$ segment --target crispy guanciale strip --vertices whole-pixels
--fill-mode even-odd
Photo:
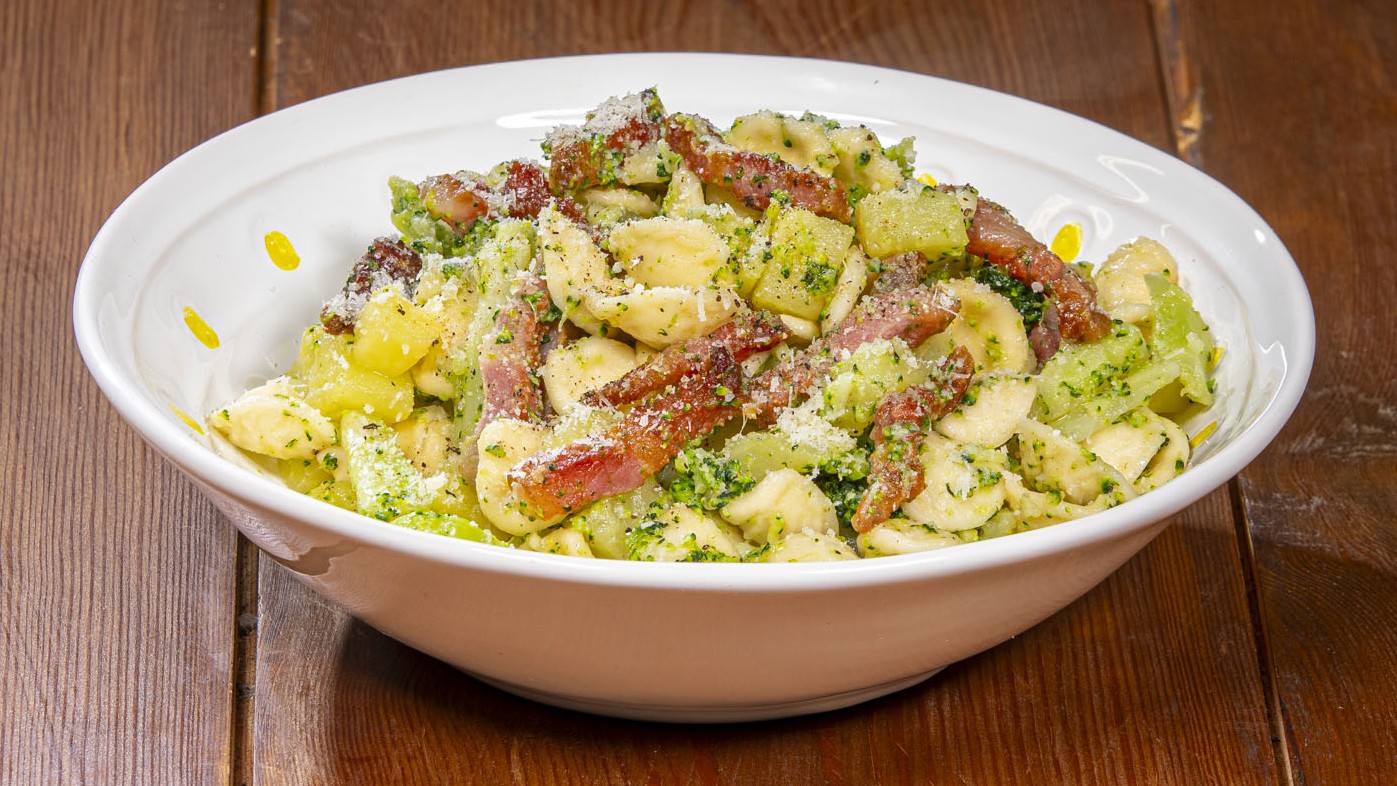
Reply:
[[[485,334],[478,353],[484,393],[484,405],[476,434],[496,418],[505,417],[537,423],[543,420],[542,394],[535,371],[542,366],[543,339],[549,334],[550,325],[543,319],[551,304],[546,283],[538,274],[526,273],[518,282],[513,293],[496,317],[493,328]]]
[[[1107,335],[1112,327],[1111,318],[1097,305],[1094,286],[1052,252],[1050,248],[1033,237],[1004,207],[980,197],[968,233],[967,252],[984,258],[1024,284],[1043,288],[1057,306],[1061,336],[1070,342],[1093,342]]]
[[[612,185],[626,159],[650,147],[661,138],[660,122],[665,113],[655,89],[648,89],[639,93],[606,100],[591,113],[581,127],[564,126],[555,129],[545,138],[544,148],[549,158],[549,184],[555,194],[588,187]]]
[[[880,259],[878,264],[879,272],[873,286],[873,292],[884,292],[916,286],[923,284],[927,276],[929,264],[924,254],[918,251],[910,251]]]
[[[941,287],[930,288],[917,286],[867,296],[861,300],[852,313],[831,332],[757,376],[747,392],[744,415],[759,422],[770,422],[781,408],[797,404],[808,395],[825,376],[834,363],[863,344],[880,339],[900,338],[914,348],[948,327],[959,311],[960,302]]]
[[[846,223],[850,221],[851,213],[845,189],[840,181],[811,170],[797,167],[776,158],[737,148],[724,142],[720,131],[703,117],[675,113],[664,120],[664,136],[670,147],[704,183],[725,188],[753,209],[763,210],[769,205],[774,192],[783,191],[789,196],[792,205],[812,211],[818,215]]]
[[[492,188],[483,181],[467,173],[443,174],[427,178],[418,184],[418,193],[430,215],[445,222],[457,232],[464,234],[478,220],[496,220],[507,217],[526,219],[536,218],[540,212],[554,197],[549,188],[548,177],[540,165],[532,161],[517,159],[504,164],[505,180],[498,189]],[[583,211],[569,196],[558,199],[560,211],[575,221],[585,221]]]
[[[1045,303],[1041,319],[1028,331],[1028,337],[1040,366],[1056,354],[1060,346],[1062,337],[1060,330],[1058,310],[1056,305],[1050,300]]]
[[[635,489],[667,464],[691,440],[705,434],[738,414],[742,371],[730,352],[722,346],[713,346],[704,362],[664,393],[631,409],[624,418],[601,434],[532,455],[511,470],[508,475],[516,497],[538,515],[548,518],[579,510],[596,500]]]
[[[347,334],[353,331],[355,321],[369,295],[382,287],[395,282],[401,285],[406,295],[411,295],[422,269],[422,261],[419,255],[400,240],[382,236],[374,241],[363,256],[354,264],[341,292],[325,304],[320,315],[325,331],[332,334]]]
[[[469,177],[462,177],[465,173],[437,175],[427,178],[418,184],[418,193],[426,209],[431,216],[446,223],[458,233],[465,234],[477,220],[485,219],[498,212],[499,196],[483,182]]]
[[[925,489],[925,476],[920,457],[920,450],[931,424],[954,410],[966,393],[974,368],[974,360],[968,350],[958,346],[942,362],[927,382],[884,397],[875,410],[871,437],[877,445],[870,458],[870,484],[850,522],[855,530],[862,533],[885,521],[903,504],[919,495]]]
[[[672,384],[706,360],[713,347],[724,347],[739,364],[757,353],[771,349],[789,337],[789,330],[781,320],[765,312],[753,312],[741,315],[710,333],[666,348],[622,377],[598,389],[584,394],[580,401],[589,406],[618,406],[635,402],[654,392]]]

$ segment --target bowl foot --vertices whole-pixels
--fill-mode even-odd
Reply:
[[[676,705],[623,703],[551,693],[474,674],[481,681],[518,696],[552,706],[593,714],[626,719],[673,723],[720,723],[757,721],[802,716],[848,707],[896,692],[924,681],[940,672],[941,668],[873,686],[820,697],[778,703],[743,705]]]

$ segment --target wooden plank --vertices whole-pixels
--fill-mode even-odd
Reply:
[[[811,718],[735,727],[665,727],[607,720],[547,709],[502,694],[381,636],[320,600],[270,561],[263,561],[252,775],[258,783],[375,782],[432,778],[458,783],[538,782],[639,783],[918,783],[922,782],[1269,783],[1277,781],[1232,512],[1225,490],[1179,516],[1175,526],[1083,601],[1016,640],[956,666],[918,688],[856,708]],[[481,2],[459,20],[442,18],[439,6],[421,2],[334,9],[294,0],[281,5],[274,25],[280,42],[268,90],[282,106],[365,82],[448,66],[560,54],[685,48],[842,58],[936,74],[1012,92],[1082,114],[1163,148],[1175,139],[1147,5],[1103,4],[1090,14],[1065,14],[1048,3],[979,4],[928,11],[919,3],[616,4],[603,7],[545,3]]]
[[[1375,2],[1330,3],[1296,0],[1280,11],[1271,3],[1202,4],[1190,10],[1208,122],[1201,139],[1208,170],[1247,199],[1270,221],[1306,275],[1317,314],[1318,353],[1307,396],[1276,444],[1241,475],[1244,507],[1255,551],[1257,581],[1275,691],[1296,782],[1335,784],[1390,782],[1397,756],[1397,678],[1388,662],[1397,648],[1397,528],[1392,527],[1397,501],[1397,422],[1392,403],[1397,397],[1397,366],[1390,351],[1392,300],[1397,290],[1397,242],[1392,216],[1397,214],[1397,103],[1392,62],[1397,55],[1397,21],[1390,4]]]
[[[249,117],[253,105],[251,44],[255,41],[255,2],[175,4],[146,0],[96,4],[72,0],[9,0],[0,16],[0,202],[0,321],[6,357],[0,364],[0,728],[0,783],[227,783],[234,532],[194,489],[121,423],[82,367],[70,328],[73,278],[88,243],[110,211],[143,179],[186,148]]]

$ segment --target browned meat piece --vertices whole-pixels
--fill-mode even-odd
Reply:
[[[873,292],[884,292],[922,285],[925,281],[928,271],[928,261],[923,253],[916,251],[911,251],[885,258],[879,261],[880,271],[873,285]]]
[[[411,295],[422,269],[422,261],[419,255],[400,240],[384,237],[375,240],[360,260],[355,263],[341,292],[325,304],[320,315],[325,331],[332,334],[345,334],[353,332],[354,323],[370,294],[388,284],[398,282],[407,295]]]
[[[954,410],[967,391],[974,370],[974,360],[968,350],[958,346],[941,364],[928,382],[884,397],[876,407],[871,437],[877,445],[870,459],[870,484],[852,518],[853,529],[862,533],[887,520],[900,506],[914,498],[925,488],[925,477],[919,453],[931,424]]]
[[[542,353],[544,340],[549,331],[549,325],[542,318],[551,305],[546,283],[539,275],[528,273],[519,281],[512,296],[496,317],[494,327],[484,336],[479,356],[484,395],[484,408],[477,426],[476,434],[495,419],[503,417],[541,423],[544,414],[542,395],[536,372],[542,365]]]
[[[744,412],[748,417],[761,422],[770,422],[781,408],[798,404],[822,380],[833,364],[845,354],[868,342],[880,339],[901,338],[910,346],[916,347],[948,326],[959,311],[959,302],[943,289],[918,286],[871,295],[862,299],[851,314],[829,333],[755,378],[748,392]]]
[[[549,184],[553,192],[560,194],[571,190],[612,184],[627,158],[652,147],[661,137],[660,122],[665,113],[654,90],[649,89],[637,94],[609,99],[597,108],[581,127],[559,127],[547,136],[544,147],[549,157]]]
[[[1041,319],[1029,330],[1028,337],[1040,366],[1056,354],[1060,346],[1062,337],[1060,331],[1057,307],[1049,300],[1045,305]]]
[[[466,179],[454,174],[441,174],[426,179],[418,184],[418,193],[429,214],[446,223],[458,233],[464,234],[477,220],[486,219],[494,212],[493,203],[499,203],[498,195],[482,182]]]
[[[1096,302],[1094,285],[1060,260],[1045,244],[1032,237],[1005,208],[981,197],[978,202],[969,230],[968,252],[986,259],[1019,281],[1045,290],[1057,307],[1061,337],[1072,342],[1093,342],[1109,334],[1113,322]]]
[[[772,348],[789,337],[789,331],[780,320],[764,312],[752,312],[738,317],[707,335],[669,346],[629,373],[597,390],[586,393],[580,401],[588,406],[618,406],[635,402],[657,390],[675,383],[685,374],[704,362],[714,347],[724,347],[739,364],[755,354]]]
[[[739,149],[724,142],[720,132],[708,121],[698,116],[677,114],[664,119],[664,135],[671,149],[680,156],[702,182],[726,188],[752,209],[763,210],[769,205],[774,192],[781,191],[789,195],[792,205],[809,210],[819,215],[846,223],[852,218],[844,186],[838,180],[807,169],[798,168],[778,159]]]
[[[742,372],[730,352],[721,345],[712,347],[704,361],[653,400],[636,405],[623,419],[600,434],[528,457],[507,474],[517,497],[546,519],[579,510],[597,500],[637,488],[669,462],[691,440],[707,433],[738,414]]]

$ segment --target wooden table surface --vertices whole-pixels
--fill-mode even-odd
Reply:
[[[1397,784],[1397,381],[1392,321],[1397,271],[1397,10],[1386,0],[995,2],[726,0],[707,2],[473,0],[320,3],[313,0],[4,0],[0,10],[0,578],[0,783],[131,783],[1084,784]],[[87,244],[117,203],[160,166],[202,140],[261,114],[355,85],[445,67],[564,54],[685,49],[816,56],[889,66],[990,87],[1091,118],[1201,167],[1253,204],[1285,241],[1310,283],[1318,321],[1318,355],[1306,399],[1275,443],[1227,486],[1180,514],[1161,537],[1086,597],[1032,630],[919,686],[859,707],[797,720],[711,727],[649,725],[588,717],[514,699],[389,639],[318,598],[248,546],[202,496],[119,420],[83,368],[69,324],[73,282]]]

